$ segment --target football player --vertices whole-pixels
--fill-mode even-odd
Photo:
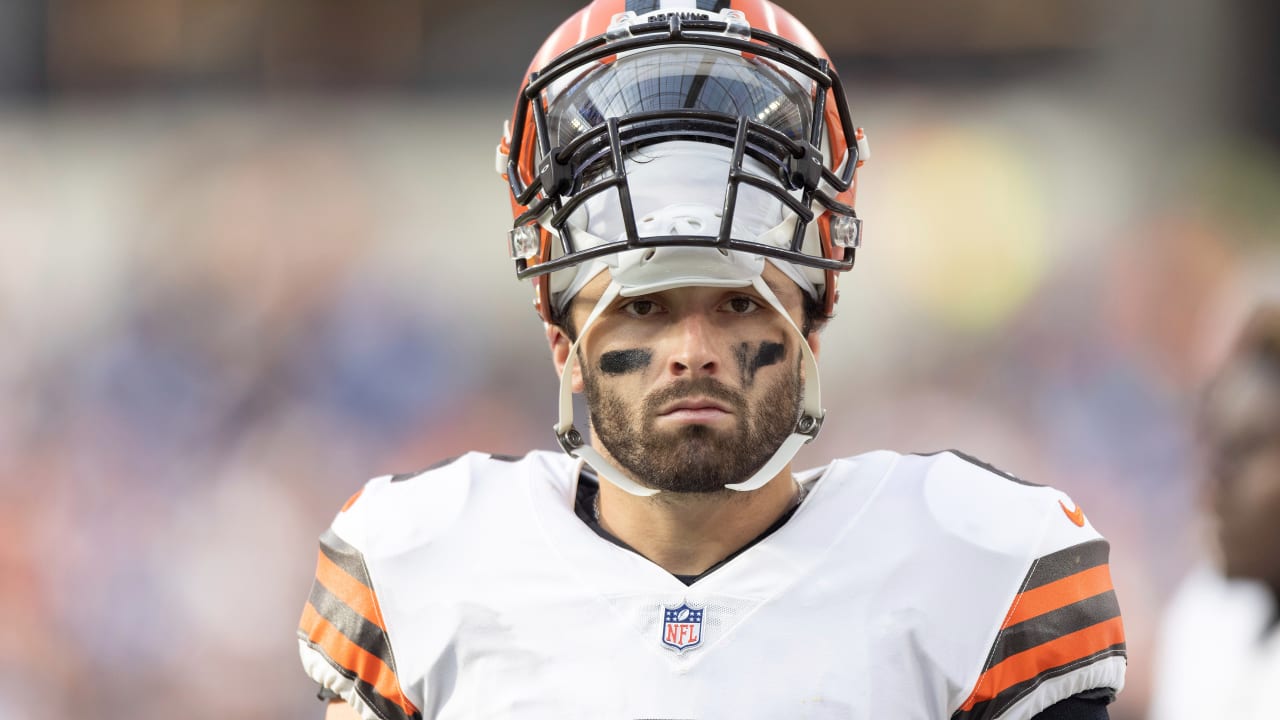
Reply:
[[[1280,705],[1280,363],[1280,304],[1256,309],[1237,340],[1231,356],[1206,388],[1199,418],[1208,464],[1207,496],[1217,552],[1215,567],[1198,567],[1183,582],[1168,605],[1162,626],[1151,717],[1157,720],[1184,720],[1213,716],[1244,720],[1274,718]]]
[[[868,719],[1101,718],[1125,677],[1125,643],[1104,540],[1066,494],[1003,474],[954,451],[921,456],[874,451],[797,473],[790,460],[824,422],[817,363],[822,326],[835,311],[838,275],[851,267],[862,229],[854,208],[856,172],[869,155],[832,62],[805,26],[767,0],[596,0],[560,25],[535,56],[497,150],[497,168],[509,185],[514,218],[508,244],[519,277],[530,279],[561,388],[556,434],[564,453],[534,452],[519,458],[472,453],[420,473],[375,478],[347,503],[321,539],[317,576],[298,631],[303,664],[328,701],[328,718],[864,718]],[[573,417],[574,392],[587,397],[589,438]]]

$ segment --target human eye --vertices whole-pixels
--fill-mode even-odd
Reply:
[[[760,306],[756,300],[750,297],[739,295],[731,298],[726,301],[723,307],[729,312],[735,314],[748,314],[757,310]]]
[[[640,298],[631,301],[622,306],[622,311],[633,317],[644,317],[653,315],[659,313],[661,308],[656,302],[650,299]]]

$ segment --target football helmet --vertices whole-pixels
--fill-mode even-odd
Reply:
[[[811,33],[790,14],[767,0],[595,0],[553,31],[533,59],[497,150],[496,170],[508,181],[514,220],[508,241],[518,278],[534,280],[536,310],[550,321],[553,303],[563,306],[604,264],[589,262],[629,250],[684,246],[739,251],[771,259],[818,301],[826,316],[835,313],[837,273],[850,269],[863,232],[854,208],[857,170],[870,156],[864,132],[851,121],[845,93],[829,57]],[[671,196],[689,196],[684,208],[670,208]]]
[[[496,168],[508,183],[514,219],[508,242],[518,277],[534,280],[536,310],[547,323],[599,272],[610,270],[610,281],[570,348],[570,358],[596,318],[615,300],[685,286],[751,287],[788,321],[798,338],[805,367],[802,407],[793,432],[758,472],[728,488],[746,491],[762,487],[817,433],[823,419],[816,361],[802,333],[762,278],[765,261],[774,264],[814,300],[828,317],[835,311],[837,275],[851,268],[863,233],[854,208],[857,169],[869,156],[864,132],[853,125],[844,91],[830,59],[810,32],[790,15],[767,0],[594,0],[554,31],[533,59],[497,149]],[[568,363],[561,376],[558,438],[565,451],[587,461],[609,480],[635,495],[656,492],[634,482],[587,443],[574,426]]]

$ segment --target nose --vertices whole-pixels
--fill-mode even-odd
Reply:
[[[675,377],[697,377],[716,374],[720,367],[719,356],[713,341],[713,333],[707,318],[702,313],[690,312],[681,315],[675,323],[671,349],[668,362],[668,371]]]

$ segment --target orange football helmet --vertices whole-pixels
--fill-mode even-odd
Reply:
[[[791,15],[767,0],[595,0],[553,31],[533,59],[498,148],[497,170],[509,183],[514,222],[508,238],[518,277],[534,279],[536,308],[544,320],[551,320],[553,302],[562,302],[584,284],[582,268],[587,262],[633,250],[683,246],[751,254],[772,260],[801,284],[830,316],[835,311],[837,274],[850,269],[863,232],[854,208],[857,169],[868,157],[865,135],[851,120],[845,93],[830,59],[812,34]],[[704,210],[662,214],[686,196]],[[667,164],[657,180],[646,164],[657,158]],[[687,172],[683,168],[710,168],[715,171]],[[709,152],[719,157],[708,165]]]

